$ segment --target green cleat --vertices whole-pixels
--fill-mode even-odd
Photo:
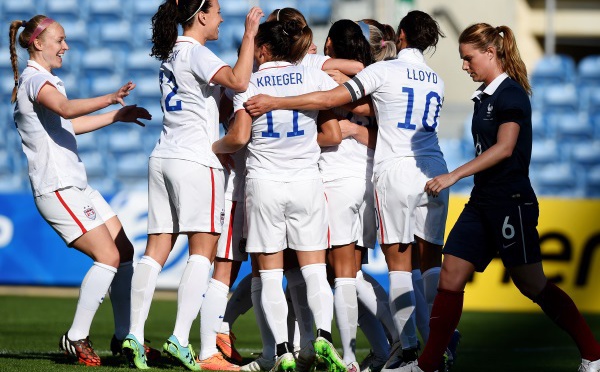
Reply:
[[[314,343],[314,347],[316,354],[318,360],[323,362],[326,364],[328,372],[347,372],[347,367],[346,365],[333,345],[326,339],[322,337],[317,337]]]
[[[128,360],[130,368],[144,369],[148,369],[146,355],[145,350],[143,344],[140,344],[136,338],[133,334],[128,334],[125,338],[122,344],[122,351]]]
[[[168,340],[164,343],[163,347],[163,351],[173,359],[180,362],[187,368],[193,371],[199,371],[201,370],[199,365],[196,361],[196,356],[193,349],[192,345],[190,344],[186,347],[181,346],[179,342],[175,336],[171,335]]]
[[[292,353],[288,352],[276,358],[275,364],[269,372],[294,372],[296,367],[296,362],[294,357]]]

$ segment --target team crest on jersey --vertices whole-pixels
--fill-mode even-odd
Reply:
[[[487,111],[487,118],[485,119],[491,120],[492,117],[493,105],[490,104],[492,103],[488,104]]]
[[[84,213],[88,219],[89,218],[91,220],[95,220],[96,218],[96,213],[93,207],[89,206],[85,206],[87,207],[84,207]]]

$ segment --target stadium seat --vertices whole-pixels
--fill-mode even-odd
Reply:
[[[554,139],[546,139],[548,140],[535,141],[533,142],[530,165],[533,168],[541,168],[549,164],[555,163],[561,161],[560,151],[559,147]]]
[[[135,37],[132,38],[135,48],[142,48],[147,50],[149,55],[151,48],[151,44],[152,30],[150,22],[140,22],[142,23],[137,23],[133,25],[133,30]]]
[[[133,2],[118,0],[103,0],[101,1],[90,1],[88,4],[88,8],[89,20],[95,22],[110,22],[119,21],[130,18],[131,11],[129,5]]]
[[[549,117],[550,125],[554,128],[556,135],[556,139],[559,143],[568,145],[592,140],[594,135],[594,129],[588,118],[587,113],[583,112],[584,113],[563,113],[555,114]]]
[[[117,190],[117,183],[113,177],[104,175],[99,177],[88,175],[88,184],[101,193],[105,197],[114,194]]]
[[[165,1],[161,0],[146,0],[142,1],[134,1],[132,5],[132,23],[137,24],[143,23],[149,25],[150,27],[152,16],[158,11],[158,7]],[[225,1],[222,3],[226,3],[229,1]]]
[[[304,14],[308,21],[309,25],[326,25],[331,22],[332,10],[331,1],[315,0],[305,1],[299,2],[298,6],[300,11]]]
[[[128,54],[125,60],[125,75],[127,79],[132,80],[137,83],[137,80],[141,78],[154,78],[156,87],[158,87],[158,75],[161,62],[149,55],[149,50],[145,48],[140,48],[134,50]]]
[[[543,85],[560,84],[574,82],[575,75],[575,63],[572,57],[565,55],[556,54],[558,55],[543,56],[536,64],[533,70],[531,77],[532,86],[535,87]]]
[[[586,171],[585,186],[585,196],[592,198],[600,198],[600,166],[596,166]]]
[[[65,55],[66,56],[75,52],[82,53],[86,51],[88,47],[90,40],[88,24],[81,19],[73,22],[72,20],[60,22],[64,29],[68,44],[70,49]]]
[[[227,22],[227,18],[231,16],[244,17],[246,16],[250,8],[248,0],[228,0],[220,2],[221,7],[221,11],[223,15],[223,17]]]
[[[100,25],[98,34],[100,35],[99,40],[101,47],[119,50],[128,54],[134,46],[133,40],[135,37],[133,33],[133,29],[131,23],[128,21],[122,21],[118,22],[107,22]]]
[[[101,75],[120,73],[122,72],[122,62],[120,54],[108,48],[100,48],[98,49],[92,49],[87,51],[81,58],[81,74],[86,77],[91,77]]]
[[[600,55],[590,55],[583,58],[579,63],[577,67],[577,76],[578,86],[582,87],[591,86],[600,87]]]
[[[88,177],[106,177],[108,173],[108,168],[106,164],[106,154],[102,153],[98,151],[85,151],[79,153],[80,158],[84,164]]]
[[[107,149],[115,156],[119,156],[120,154],[140,151],[143,149],[142,136],[141,132],[143,129],[132,123],[123,123],[112,127],[107,136]]]
[[[565,196],[570,197],[578,195],[576,173],[569,163],[565,162],[548,164],[537,172],[533,168],[530,177],[535,191],[540,195],[546,195]]]
[[[122,86],[127,83],[127,79],[122,76],[118,74],[104,74],[102,75],[97,75],[90,78],[89,92],[90,96],[98,96],[107,94],[115,92]],[[127,101],[129,100],[126,98],[124,99]]]
[[[87,19],[87,6],[88,2],[75,0],[46,0],[46,13],[54,19],[60,22],[72,22],[75,20],[81,20],[85,22]],[[69,37],[68,33],[66,37]]]
[[[573,163],[580,166],[582,169],[592,167],[600,166],[600,141],[592,141],[580,144],[572,149],[571,156]]]
[[[576,112],[579,108],[579,102],[577,90],[573,83],[569,83],[565,84],[554,84],[546,88],[543,94],[543,106],[541,109],[545,112]]]
[[[27,189],[26,182],[23,177],[22,178],[19,172],[14,174],[4,175],[0,178],[0,193],[16,193],[23,192]]]
[[[24,19],[28,20],[35,15],[42,12],[39,12],[43,9],[37,4],[35,0],[20,0],[16,1],[4,1],[1,8],[3,14],[2,18],[11,23],[14,20],[20,20]],[[8,29],[8,26],[5,27]]]
[[[78,152],[93,152],[97,151],[104,152],[106,151],[105,147],[105,133],[104,129],[99,131],[95,131],[83,134],[77,135],[77,144]]]
[[[544,120],[541,110],[532,110],[532,131],[533,139],[536,140],[543,139],[549,136],[549,131],[545,121]]]
[[[289,7],[298,9],[298,3],[302,2],[302,0],[298,1],[292,0],[261,0],[261,7],[267,17],[274,10]],[[306,14],[303,15],[306,17]],[[325,0],[323,1],[329,1]]]

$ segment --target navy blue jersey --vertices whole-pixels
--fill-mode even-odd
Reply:
[[[507,77],[503,81],[500,75],[497,80],[501,81],[498,85],[496,80],[477,97],[473,99],[475,103],[471,129],[475,146],[476,156],[487,150],[497,142],[497,136],[500,125],[510,122],[516,122],[520,127],[517,143],[511,156],[492,167],[475,174],[474,179],[475,186],[472,192],[472,198],[489,202],[502,201],[508,199],[535,200],[535,196],[528,176],[532,145],[531,105],[528,95],[518,83]]]

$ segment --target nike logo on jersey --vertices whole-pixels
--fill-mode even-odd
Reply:
[[[515,244],[515,242],[513,242],[509,244],[504,245],[506,244],[503,244],[503,248],[505,249]]]

